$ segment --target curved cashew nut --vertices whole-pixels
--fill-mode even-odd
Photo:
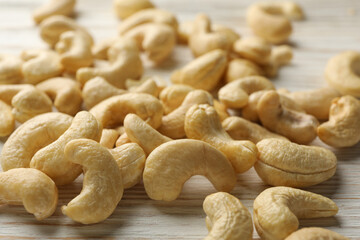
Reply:
[[[327,81],[330,86],[337,90],[344,95],[351,95],[356,97],[360,97],[360,53],[353,51],[345,51],[331,58],[328,62],[325,69],[325,76]]]
[[[187,95],[181,105],[176,109],[167,115],[162,117],[162,124],[158,130],[158,131],[164,135],[174,139],[181,138],[185,136],[184,124],[186,112],[195,104],[208,104],[213,105],[213,98],[208,92],[201,90],[194,90]]]
[[[222,153],[203,141],[187,139],[176,140],[165,143],[161,145],[151,152],[146,161],[143,176],[144,185],[146,192],[150,198],[156,200],[173,201],[178,197],[182,189],[184,183],[194,175],[202,175],[208,178],[217,190],[227,192],[231,191],[235,185],[236,181],[236,175],[230,163]]]
[[[48,145],[60,137],[69,127],[73,117],[62,113],[53,112],[42,114],[31,119],[23,124],[13,132],[5,143],[2,149],[0,158],[1,162],[1,166],[4,171],[14,168],[29,168],[31,159],[37,151]]]
[[[192,87],[187,85],[179,84],[174,84],[172,85],[167,87],[163,89],[160,93],[159,98],[161,101],[164,108],[164,114],[166,115],[168,114],[180,106],[183,101],[189,92],[196,90]]]
[[[286,41],[292,32],[292,27],[290,19],[301,19],[303,16],[302,9],[296,3],[289,1],[283,2],[262,2],[253,4],[247,11],[247,22],[255,34],[259,36],[269,42],[276,44]]]
[[[236,141],[231,138],[222,127],[220,119],[214,107],[204,104],[198,105],[196,104],[187,111],[185,119],[185,130],[187,138],[201,140],[208,143],[223,153],[231,163],[236,173],[242,173],[250,169],[254,164],[256,160],[257,150],[255,144],[249,141]]]
[[[122,197],[124,189],[120,170],[114,158],[108,150],[93,140],[85,139],[76,139],[67,143],[64,149],[65,157],[74,164],[78,164],[83,168],[84,174],[83,187],[81,193],[67,204],[61,208],[63,213],[75,221],[85,224],[89,224],[101,222],[111,215],[120,201]]]
[[[12,113],[12,111],[11,107],[4,102],[0,100],[0,137],[8,136],[9,135],[14,131],[15,127],[15,119]]]
[[[189,40],[188,44],[194,56],[197,57],[216,49],[221,49],[227,52],[230,50],[232,42],[226,38],[228,36],[219,32],[211,32],[211,22],[208,16],[204,14],[198,14],[193,24],[191,35],[189,36]]]
[[[155,97],[158,97],[161,90],[161,86],[158,86],[158,84],[153,78],[149,78],[145,80],[136,81],[131,79],[127,79],[125,83],[125,84],[127,88],[130,92],[141,93],[146,93],[151,95]],[[135,81],[136,83],[136,84],[134,83]]]
[[[132,141],[131,141],[126,133],[122,133],[124,134],[121,134],[119,138],[116,141],[115,146],[118,147],[128,143],[132,143]]]
[[[32,158],[30,163],[30,167],[40,170],[52,178],[57,185],[65,185],[70,183],[76,179],[81,172],[81,166],[73,163],[65,156],[64,151],[65,145],[70,141],[74,139],[87,138],[99,141],[102,133],[102,125],[88,112],[82,111],[75,116],[69,128],[55,141],[38,151]]]
[[[7,204],[24,205],[26,211],[33,214],[37,220],[42,220],[52,215],[56,209],[58,198],[58,191],[54,182],[45,174],[35,169],[25,168],[17,168],[0,173],[0,204]]]
[[[317,132],[320,139],[327,144],[334,147],[348,147],[352,146],[356,144],[360,141],[360,101],[352,96],[347,95],[339,98],[334,99],[331,105],[330,110],[330,117],[329,121],[322,124],[318,127]]]
[[[19,57],[14,56],[10,55],[0,54],[0,84],[14,84],[18,83],[23,79],[23,75],[21,70],[23,62]]]
[[[350,240],[350,239],[339,234],[335,232],[322,228],[315,227],[312,227],[308,228],[303,228],[294,232],[284,239],[287,240],[317,240],[322,239],[327,240]]]
[[[260,38],[256,37],[249,37],[247,38],[243,38],[236,41],[233,45],[233,52],[235,52],[239,57],[247,59],[255,63],[255,64],[264,65],[268,64],[270,60],[270,57],[272,52],[271,45],[264,40]]]
[[[293,57],[293,51],[291,47],[287,45],[281,45],[279,46],[274,46],[271,51],[270,59],[267,64],[263,67],[263,72],[264,70],[266,76],[271,77],[275,77],[277,74],[280,67],[286,65],[290,63]]]
[[[234,116],[232,116],[222,121],[222,126],[227,133],[229,134],[232,139],[237,140],[248,140],[256,144],[260,141],[264,139],[271,138],[276,138],[280,139],[287,140],[286,138],[280,135],[273,133],[269,131],[265,128],[257,124],[251,122],[247,120],[240,117]]]
[[[110,152],[113,156],[119,167],[122,177],[124,189],[130,188],[139,183],[142,177],[143,172],[145,165],[146,156],[142,148],[138,144],[134,143],[128,143],[110,150]]]
[[[161,134],[149,125],[143,120],[135,114],[127,114],[124,120],[124,125],[125,131],[128,137],[131,141],[136,143],[140,145],[147,155],[151,153],[154,149],[164,143],[173,140]]]
[[[227,84],[221,88],[218,93],[219,100],[224,103],[226,107],[231,108],[242,108],[247,104],[249,95],[255,92],[263,90],[275,90],[274,84],[264,77],[258,76],[249,76],[235,80]]]
[[[61,63],[67,71],[72,72],[76,72],[79,68],[86,67],[90,66],[93,62],[93,58],[91,48],[92,43],[91,43],[86,35],[79,31],[68,31],[61,34],[59,40],[55,46],[56,51],[60,54]]]
[[[197,58],[189,63],[181,69],[176,71],[172,73],[171,81],[176,84],[182,84],[189,85],[197,89],[210,90],[214,89],[219,82],[226,68],[227,60],[226,53],[222,50],[214,50]]]
[[[62,33],[69,31],[78,31],[80,32],[87,38],[91,45],[94,43],[93,39],[89,32],[83,27],[79,25],[72,19],[65,16],[59,15],[55,15],[50,17],[49,17],[42,21],[40,25],[40,35],[42,39],[46,42],[52,47],[56,46],[55,45],[59,40]]]
[[[117,130],[113,129],[103,129],[100,141],[99,140],[100,145],[101,145],[109,149],[112,149],[115,145],[116,140],[118,139],[120,134],[119,133]]]
[[[119,18],[123,20],[140,11],[149,8],[154,8],[154,5],[148,0],[114,0],[114,9],[117,16]]]
[[[35,84],[50,78],[58,76],[62,73],[64,69],[60,61],[60,56],[56,52],[49,50],[30,50],[22,52],[22,57],[26,62],[22,66],[22,72],[24,76],[26,83]]]
[[[71,115],[75,115],[76,113],[80,111],[82,102],[82,96],[79,84],[71,79],[59,77],[55,78],[49,79],[40,83],[36,85],[36,88],[44,92],[54,101],[54,105],[58,111]]]
[[[178,26],[177,20],[174,14],[173,14],[168,11],[156,8],[153,8],[149,9],[145,9],[137,12],[132,15],[125,20],[121,22],[120,27],[119,25],[118,31],[121,36],[123,35],[130,30],[140,25],[148,23],[159,23],[168,25],[174,29],[175,31],[177,28],[177,24]]]
[[[257,143],[258,152],[258,160],[255,164],[255,170],[263,181],[268,184],[274,186],[303,187],[307,187],[318,184],[327,180],[333,176],[336,172],[337,158],[330,150],[320,147],[299,145],[286,140],[269,138],[271,139],[265,139]]]
[[[118,96],[114,96],[103,101],[93,107],[90,111],[98,120],[104,127],[118,125],[116,124],[122,123],[125,117],[129,113],[134,113],[146,121],[155,128],[158,128],[161,124],[163,112],[162,106],[159,100],[151,95],[143,93],[129,93]]]
[[[12,112],[16,120],[22,123],[32,118],[37,115],[52,111],[52,102],[50,98],[43,92],[35,88],[30,89],[26,89],[21,91],[12,98],[12,104],[13,108]]]
[[[83,98],[86,109],[90,109],[102,101],[110,97],[127,93],[125,90],[117,88],[109,83],[104,78],[100,77],[96,77],[86,82],[83,88],[82,93]]]
[[[203,203],[203,207],[204,211],[207,215],[206,219],[206,223],[209,233],[203,240],[217,240],[215,239],[234,240],[238,239],[247,240],[252,240],[253,230],[253,226],[252,219],[251,215],[249,211],[240,201],[240,200],[230,194],[223,192],[219,192],[207,196]]]
[[[282,105],[281,103],[279,94],[275,91],[271,90],[263,94],[257,105],[257,112],[261,121],[264,126],[270,130],[280,134],[286,137],[290,140],[300,144],[307,144],[314,140],[317,135],[316,130],[319,124],[316,118],[311,115],[289,109]]]
[[[273,187],[265,190],[254,200],[254,212],[253,216],[256,229],[261,238],[264,239],[278,240],[283,239],[298,229],[299,223],[298,218],[317,218],[334,216],[338,211],[337,205],[330,199],[320,195],[302,190],[288,187]]]
[[[236,80],[240,78],[251,76],[259,76],[264,75],[263,70],[258,66],[254,63],[248,60],[244,59],[232,59],[228,64],[227,69],[225,73],[225,78],[226,82],[230,82]]]
[[[129,78],[133,78],[137,79],[141,76],[143,72],[143,68],[139,53],[139,49],[138,48],[135,41],[131,39],[119,39],[109,48],[108,53],[108,57],[111,65],[97,68],[81,68],[77,71],[76,75],[76,79],[83,85],[89,80],[97,76],[103,77],[106,80],[111,84],[119,88],[125,88],[125,80]]]
[[[219,116],[220,120],[222,121],[229,117],[230,115],[227,110],[227,108],[224,104],[219,101],[215,99],[214,102],[214,107]]]
[[[76,2],[76,0],[51,0],[46,4],[40,7],[34,11],[33,16],[34,21],[38,24],[42,22],[43,20],[47,18],[55,15],[59,15],[70,16],[73,12]]]
[[[147,23],[135,27],[123,34],[124,37],[133,39],[137,42],[138,48],[144,51],[149,59],[157,64],[163,62],[172,52],[175,46],[176,42],[176,35],[172,27],[165,24],[159,23]]]
[[[338,91],[329,87],[320,88],[306,91],[290,92],[282,89],[278,89],[281,93],[290,98],[299,105],[302,109],[306,111],[306,113],[310,114],[314,116],[320,120],[325,120],[329,118],[329,110],[333,99],[341,96]]]
[[[34,87],[33,85],[29,84],[8,84],[4,85],[0,85],[0,100],[8,104],[9,105],[11,105],[12,99],[16,94],[23,90],[28,89],[33,89]]]

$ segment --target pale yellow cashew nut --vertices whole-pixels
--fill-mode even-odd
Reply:
[[[37,152],[32,158],[30,163],[30,167],[40,170],[52,178],[57,185],[65,185],[74,181],[81,173],[81,166],[74,163],[67,158],[64,153],[65,145],[73,139],[86,138],[92,139],[96,141],[100,140],[102,129],[101,125],[91,113],[85,111],[81,111],[75,116],[69,128],[55,141]]]
[[[82,95],[79,84],[75,81],[67,78],[57,77],[59,78],[54,78],[46,80],[36,85],[36,88],[44,92],[54,101],[54,105],[58,111],[71,115],[75,115],[76,113],[80,111],[82,102]]]
[[[79,68],[85,67],[89,67],[93,62],[93,58],[91,50],[91,43],[86,35],[79,31],[68,31],[61,34],[59,40],[55,46],[56,51],[60,54],[61,63],[64,67],[66,71],[75,73]]]
[[[31,159],[37,151],[45,147],[59,138],[70,126],[73,118],[71,116],[61,113],[54,112],[50,113],[46,113],[35,117],[26,122],[14,131],[5,143],[2,149],[0,158],[3,171],[6,171],[13,168],[29,168]]]
[[[140,85],[135,85],[135,84],[131,82],[136,80],[127,79],[125,85],[126,83],[127,88],[130,92],[141,93],[146,93],[151,95],[155,97],[158,97],[161,90],[161,85],[160,87],[153,78],[149,78],[143,81],[141,79],[140,81],[136,81]]]
[[[88,81],[93,78],[97,76],[103,77],[106,80],[111,84],[119,88],[125,88],[125,80],[129,78],[133,78],[137,79],[141,76],[143,72],[143,68],[139,53],[139,50],[137,46],[135,41],[131,39],[118,39],[108,50],[108,56],[110,64],[111,65],[97,68],[81,68],[77,71],[76,75],[76,79],[83,85]]]
[[[162,124],[159,128],[158,131],[164,135],[173,139],[180,138],[186,136],[184,128],[185,116],[189,108],[196,104],[208,104],[213,105],[213,98],[208,92],[201,90],[194,90],[187,95],[181,105],[176,109],[169,114],[165,116],[163,116],[162,120]]]
[[[236,175],[230,163],[222,153],[210,145],[202,141],[189,139],[176,140],[165,143],[161,145],[151,152],[146,161],[143,176],[144,187],[148,196],[152,199],[157,200],[172,201],[176,199],[179,195],[185,182],[194,175],[202,175],[208,178],[217,190],[227,192],[231,191],[235,185],[236,181]]]
[[[122,197],[124,189],[120,170],[114,158],[109,151],[94,140],[84,139],[76,139],[67,143],[64,149],[65,157],[74,164],[78,164],[83,168],[84,174],[83,187],[81,193],[67,204],[61,208],[63,213],[75,221],[85,224],[89,224],[101,222],[111,215],[120,201]]]
[[[325,69],[325,77],[329,85],[340,92],[343,95],[351,95],[355,97],[360,97],[360,53],[353,51],[345,51],[331,58],[328,62]]]
[[[23,75],[21,70],[23,62],[20,58],[15,56],[3,54],[0,54],[0,84],[16,84],[20,82],[23,78]]]
[[[256,64],[262,65],[266,65],[270,61],[271,51],[272,53],[271,45],[264,40],[260,38],[256,37],[249,37],[247,38],[243,38],[236,41],[233,45],[233,52],[237,55],[242,58],[248,59]]]
[[[100,145],[101,145],[109,149],[112,149],[115,145],[115,143],[119,136],[120,135],[118,131],[114,129],[103,129],[100,141],[99,140]]]
[[[298,219],[307,218],[317,218],[334,216],[338,211],[337,205],[330,199],[317,194],[302,190],[288,187],[273,187],[267,189],[258,195],[254,202],[254,209],[253,216],[256,229],[261,238],[265,240],[282,240],[298,229],[299,223]]]
[[[17,168],[0,173],[0,205],[4,204],[19,205],[24,205],[26,211],[33,214],[37,220],[42,220],[52,215],[56,209],[58,198],[58,191],[54,182],[45,174],[35,169],[25,168]]]
[[[128,143],[132,143],[132,142],[126,133],[121,134],[120,136],[116,141],[115,146],[118,147]]]
[[[286,140],[270,138],[261,141],[256,144],[258,151],[258,161],[255,163],[254,167],[257,173],[265,183],[274,186],[284,186],[301,188],[318,184],[327,180],[335,174],[337,165],[337,158],[330,150],[320,147],[299,145]]]
[[[227,59],[226,53],[222,50],[214,50],[197,58],[186,65],[182,68],[173,72],[171,77],[171,81],[176,84],[182,84],[189,85],[197,89],[201,89],[209,91],[215,88],[219,82],[226,68]]]
[[[255,144],[249,141],[238,141],[231,138],[222,127],[220,119],[214,107],[204,104],[198,105],[196,104],[187,111],[185,119],[185,130],[187,138],[201,140],[208,143],[223,153],[231,163],[236,173],[242,173],[250,169],[254,164],[256,160],[257,150]]]
[[[64,69],[60,61],[60,56],[56,52],[49,50],[30,50],[22,52],[22,57],[25,61],[22,66],[22,72],[24,76],[25,83],[36,84],[50,78],[55,77],[61,75]]]
[[[104,127],[112,126],[116,126],[122,123],[125,117],[129,113],[134,113],[146,121],[155,128],[157,128],[161,125],[163,112],[162,106],[159,100],[151,95],[143,93],[129,93],[118,96],[115,96],[107,99],[94,106],[90,111],[98,120]]]
[[[314,227],[311,227],[307,228],[303,228],[294,232],[284,239],[287,240],[320,240],[318,239],[327,240],[350,240],[350,239],[341,235],[337,233],[323,228]]]
[[[76,0],[52,0],[50,1],[44,5],[38,8],[34,11],[33,16],[34,21],[38,24],[42,22],[45,19],[52,16],[57,15],[71,16],[73,13],[74,8],[76,3]]]
[[[360,141],[360,101],[352,96],[347,95],[339,98],[334,99],[331,105],[330,110],[330,117],[329,121],[322,124],[317,128],[317,132],[320,139],[327,144],[334,147],[348,147],[353,146]]]
[[[174,84],[172,85],[167,87],[163,89],[160,93],[159,98],[161,101],[164,108],[164,114],[166,115],[168,114],[180,106],[183,101],[189,92],[196,90],[192,87],[187,85],[181,84]]]
[[[0,85],[0,100],[8,104],[9,105],[11,105],[12,99],[16,94],[23,90],[28,89],[33,89],[34,87],[33,85],[29,84],[8,84],[4,85]]]
[[[125,19],[129,17],[135,13],[144,9],[150,8],[154,8],[154,5],[148,0],[114,0],[113,3],[116,16],[121,19]]]
[[[271,77],[275,77],[277,74],[280,67],[286,65],[290,63],[293,57],[293,51],[291,47],[287,45],[281,45],[279,46],[275,46],[272,48],[270,58],[268,63],[264,66],[263,65],[263,70],[266,76]]]
[[[259,76],[264,75],[263,71],[259,66],[252,62],[248,60],[244,59],[232,59],[228,64],[227,68],[225,72],[225,78],[226,82],[230,82],[236,80],[240,78],[251,76]]]
[[[14,131],[15,127],[15,119],[12,113],[12,111],[11,107],[4,102],[0,100],[0,137],[8,136],[9,135]]]
[[[230,194],[223,192],[219,192],[207,196],[203,203],[203,208],[206,215],[206,225],[210,233],[203,240],[216,240],[220,239],[227,240],[235,240],[239,239],[246,240],[252,240],[253,230],[252,218],[250,213],[248,209],[240,202],[240,200]]]
[[[131,141],[136,143],[140,145],[144,150],[147,155],[151,153],[154,149],[164,143],[173,140],[165,136],[160,133],[153,128],[149,125],[143,120],[135,114],[127,114],[124,120],[124,125],[125,131],[128,137]]]

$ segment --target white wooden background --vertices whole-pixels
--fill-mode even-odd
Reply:
[[[0,238],[9,239],[32,239],[36,238],[57,239],[80,239],[84,238],[95,239],[103,238],[109,239],[200,239],[206,235],[205,214],[202,209],[203,199],[215,190],[204,177],[193,177],[186,185],[178,200],[168,203],[150,200],[145,193],[143,185],[139,184],[133,188],[125,191],[123,198],[112,216],[102,223],[87,226],[75,223],[61,214],[60,207],[68,202],[81,191],[81,178],[72,184],[59,189],[60,200],[58,208],[53,216],[43,221],[37,221],[20,206],[0,206]],[[294,33],[291,38],[291,43],[295,48],[295,57],[291,65],[282,69],[278,78],[274,79],[275,86],[286,87],[292,91],[308,89],[326,85],[323,76],[323,71],[328,58],[344,50],[360,50],[360,0],[299,0],[306,14],[306,20],[294,24]],[[306,190],[324,195],[334,200],[338,204],[340,211],[336,217],[323,219],[301,220],[301,227],[315,226],[328,228],[354,239],[360,239],[360,143],[353,147],[340,150],[334,150],[339,160],[338,169],[334,177],[323,183]],[[46,47],[39,37],[38,30],[32,21],[31,12],[44,1],[40,0],[0,0],[0,52],[19,54],[21,50]],[[152,0],[157,6],[174,12],[180,21],[194,18],[197,12],[204,12],[210,15],[213,21],[232,27],[243,36],[251,36],[251,31],[247,28],[244,17],[247,6],[253,2],[249,0],[238,1],[234,0]],[[118,22],[112,11],[112,0],[79,0],[77,7],[77,21],[89,29],[93,36],[98,40],[116,35]],[[238,184],[232,192],[252,211],[253,200],[266,187],[253,170],[238,176]],[[168,78],[172,70],[183,65],[192,58],[189,49],[179,46],[171,57],[160,69],[147,68],[146,74],[157,74]],[[313,144],[324,146],[317,139]],[[254,239],[258,237],[254,229]]]

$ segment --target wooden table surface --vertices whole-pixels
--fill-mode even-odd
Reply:
[[[125,239],[200,239],[206,236],[205,215],[202,209],[202,202],[207,195],[215,191],[211,184],[203,177],[195,176],[187,182],[179,198],[175,201],[167,203],[151,200],[147,197],[143,185],[139,184],[126,191],[115,212],[104,222],[92,225],[81,225],[62,215],[60,207],[68,202],[80,192],[82,184],[81,178],[72,184],[59,189],[59,205],[54,215],[43,221],[37,221],[20,206],[0,206],[0,238],[9,239],[31,239],[36,238],[59,239],[63,238],[72,239],[92,238]],[[344,50],[360,50],[360,0],[301,0],[306,16],[306,20],[294,23],[294,32],[289,43],[295,47],[295,57],[291,65],[283,68],[277,78],[272,81],[278,87],[285,87],[292,91],[309,89],[327,85],[322,75],[328,58]],[[332,198],[340,208],[339,212],[335,217],[321,219],[301,220],[301,227],[317,226],[330,229],[354,239],[360,239],[360,143],[353,147],[339,150],[333,149],[338,158],[338,169],[334,177],[324,183],[305,189]],[[19,54],[21,50],[46,47],[39,37],[38,30],[31,18],[31,12],[44,1],[38,0],[0,0],[0,53],[10,53]],[[198,12],[208,13],[214,22],[232,27],[243,36],[250,36],[251,32],[245,22],[245,9],[254,1],[216,0],[152,0],[159,7],[174,12],[180,21],[194,19]],[[112,11],[112,1],[78,0],[76,20],[90,30],[96,40],[116,36],[118,21]],[[232,193],[237,197],[252,211],[253,200],[260,192],[268,187],[261,182],[255,171],[252,169],[246,173],[238,176],[238,182]],[[146,75],[156,74],[168,79],[172,70],[180,67],[192,59],[189,49],[179,45],[170,59],[159,68],[147,66]],[[324,146],[318,139],[312,144]],[[258,237],[254,229],[254,239]]]

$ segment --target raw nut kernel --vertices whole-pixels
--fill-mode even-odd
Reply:
[[[0,55],[0,84],[15,84],[19,83],[23,78],[23,75],[21,70],[23,62],[19,57],[9,55],[1,54]]]
[[[264,75],[263,70],[258,66],[254,63],[248,60],[244,59],[232,59],[228,64],[227,69],[225,73],[225,79],[228,83],[237,79],[250,76],[259,76]]]
[[[339,234],[335,232],[322,228],[315,227],[312,227],[308,228],[303,228],[294,232],[285,239],[286,240],[320,240],[318,239],[327,240],[350,240],[350,239]]]
[[[144,9],[150,8],[154,8],[154,5],[148,0],[114,0],[113,3],[115,12],[117,17],[123,20],[129,17],[135,13]]]
[[[243,38],[236,41],[233,46],[233,52],[235,52],[239,57],[247,59],[255,63],[255,64],[264,65],[268,64],[270,60],[271,52],[272,52],[271,45],[264,40],[260,38],[256,37],[249,37],[247,38]]]
[[[43,20],[47,18],[55,15],[59,15],[70,16],[73,12],[76,2],[76,0],[51,0],[46,4],[38,8],[34,11],[33,17],[34,21],[38,24],[42,22]]]
[[[15,119],[12,113],[12,111],[11,107],[4,102],[0,100],[0,137],[4,137],[9,135],[14,131],[15,127]]]
[[[299,145],[286,140],[270,138],[261,141],[256,144],[258,151],[258,160],[255,164],[254,167],[257,173],[265,183],[274,186],[303,187],[307,187],[321,183],[332,177],[336,173],[337,158],[330,150],[320,147]]]

